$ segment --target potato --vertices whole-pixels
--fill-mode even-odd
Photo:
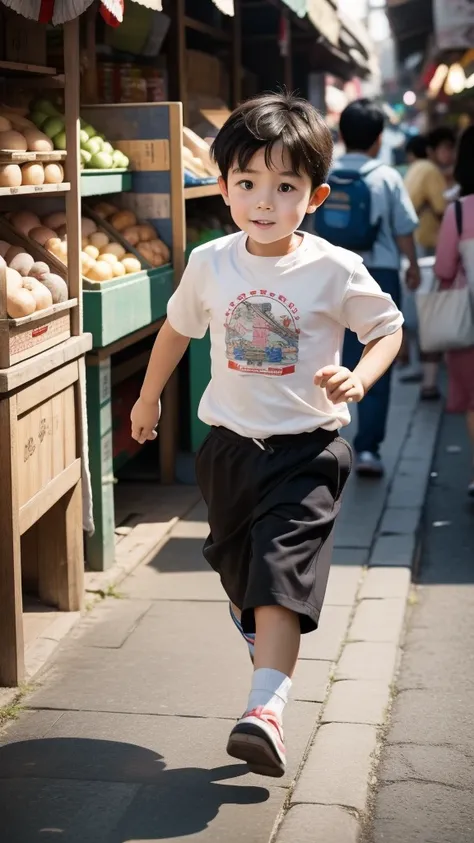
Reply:
[[[23,279],[21,275],[15,270],[8,268],[6,270],[6,276],[7,292],[13,288],[21,288],[23,283]]]
[[[148,263],[153,264],[155,254],[150,246],[147,242],[139,242],[137,245],[137,250]]]
[[[43,247],[48,240],[56,238],[56,232],[44,226],[40,226],[33,229],[29,231],[29,237],[35,240]]]
[[[9,267],[13,260],[17,255],[24,254],[24,248],[17,246],[10,246],[10,247],[4,256],[6,262]]]
[[[67,238],[67,225],[65,224],[60,226],[56,229],[57,236],[62,240]]]
[[[119,260],[118,262],[112,265],[113,277],[121,277],[127,274],[124,266],[123,265]]]
[[[90,255],[82,251],[80,256],[81,264],[81,269],[82,275],[87,275],[88,270],[92,267],[95,261]]]
[[[139,226],[131,226],[124,229],[121,233],[125,240],[133,246],[136,246],[140,240],[139,231]]]
[[[82,235],[88,237],[97,231],[97,226],[95,222],[89,218],[85,217],[81,218]]]
[[[61,164],[55,162],[51,162],[44,165],[45,179],[45,184],[62,184],[64,181],[64,169]]]
[[[22,132],[27,143],[27,149],[31,151],[40,152],[49,152],[54,150],[54,145],[52,140],[45,134],[37,129],[31,129],[27,128]]]
[[[106,219],[119,211],[117,207],[110,203],[105,202],[101,202],[96,205],[94,209],[95,213],[103,219]]]
[[[28,274],[30,278],[31,277],[39,278],[40,275],[46,274],[50,272],[49,266],[45,262],[39,261],[33,264],[30,269]]]
[[[0,256],[0,270],[8,268],[6,262],[3,257]]]
[[[2,116],[0,116],[0,131],[1,133],[9,131],[12,129],[12,123],[6,117]]]
[[[49,291],[52,296],[52,303],[55,304],[67,301],[69,297],[68,288],[66,282],[59,276],[53,273],[48,272],[40,275],[38,279]]]
[[[43,225],[51,229],[56,230],[61,226],[66,225],[66,216],[65,212],[56,212],[46,216],[43,220]]]
[[[0,132],[0,149],[7,151],[27,151],[28,148],[26,139],[24,135],[14,130]]]
[[[98,262],[103,261],[113,266],[114,264],[118,262],[118,260],[116,256],[110,253],[101,253],[97,259]]]
[[[36,301],[32,294],[28,290],[24,289],[20,286],[7,290],[7,313],[10,318],[21,318],[30,315],[36,311]]]
[[[140,241],[147,241],[156,239],[156,230],[149,224],[142,224],[138,226],[139,237]]]
[[[16,255],[10,263],[10,268],[15,270],[19,272],[22,277],[26,277],[30,275],[31,268],[32,268],[35,262],[33,257],[27,253],[23,252]]]
[[[22,184],[29,185],[40,186],[44,184],[45,176],[43,164],[35,162],[23,164],[21,168],[22,172]]]
[[[97,260],[97,259],[99,255],[99,250],[96,246],[92,245],[89,245],[84,248],[84,252],[93,260]]]
[[[11,244],[7,243],[6,241],[0,240],[0,257],[5,258],[6,255],[8,251],[11,248]]]
[[[111,254],[116,256],[118,260],[125,256],[126,252],[124,247],[117,243],[110,243],[105,246],[101,248],[100,252],[102,253]]]
[[[23,287],[31,293],[36,303],[36,310],[42,310],[52,306],[53,302],[52,295],[48,288],[35,278],[27,278],[29,277],[23,279]]]
[[[19,211],[11,215],[10,220],[11,223],[16,230],[27,237],[32,228],[39,227],[41,224],[40,220],[37,215],[29,211]]]
[[[20,166],[16,164],[2,164],[0,167],[0,187],[19,187],[22,183],[22,174]]]
[[[170,250],[166,244],[160,239],[149,241],[151,247],[154,251],[159,253],[162,257],[164,262],[168,262],[170,259]]]
[[[110,242],[108,235],[102,232],[97,232],[90,235],[89,240],[90,244],[97,247],[99,250]]]
[[[110,221],[111,225],[119,231],[122,231],[128,227],[136,225],[137,221],[136,217],[134,213],[130,211],[120,211],[113,215]]]
[[[93,281],[104,281],[112,279],[113,275],[112,265],[102,261],[100,262],[96,262],[87,274],[87,278]]]
[[[133,257],[125,257],[121,262],[123,265],[127,274],[131,274],[132,273],[141,271],[141,266],[140,262],[137,258]]]
[[[58,237],[54,237],[50,239],[44,244],[46,249],[49,251],[53,251],[58,248],[61,244],[62,242],[60,238]]]

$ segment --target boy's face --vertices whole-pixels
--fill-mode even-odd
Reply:
[[[260,149],[250,161],[245,171],[238,170],[237,164],[228,173],[227,185],[222,178],[220,184],[225,201],[229,205],[234,223],[254,241],[262,245],[273,244],[292,236],[299,227],[306,213],[313,213],[316,209],[327,197],[330,189],[324,185],[313,191],[310,176],[305,173],[298,175],[293,172],[290,160],[280,143],[273,146],[270,169],[265,162],[265,148]]]

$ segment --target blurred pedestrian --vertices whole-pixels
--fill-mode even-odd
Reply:
[[[405,184],[419,218],[420,223],[415,235],[418,257],[434,257],[442,218],[447,206],[446,194],[449,186],[452,182],[452,170],[454,162],[456,138],[455,133],[448,127],[439,127],[428,134],[425,147],[426,155],[418,155],[417,159],[410,166],[405,177]],[[437,401],[441,397],[438,385],[440,354],[421,354],[422,374],[421,399],[427,401]],[[416,323],[411,317],[413,313],[413,301],[408,292],[404,304],[407,314],[409,336],[413,337]],[[419,375],[415,374],[402,376],[401,380],[405,382],[419,380]],[[420,145],[417,149],[411,149],[412,154],[424,153]],[[413,342],[411,348],[412,355],[417,347]]]
[[[323,209],[322,220],[327,209],[325,231],[320,231],[318,218],[316,222],[318,232],[336,245],[344,246],[361,255],[365,265],[385,293],[389,293],[398,307],[401,298],[400,281],[400,258],[403,253],[409,260],[408,283],[414,289],[421,283],[413,234],[418,222],[417,216],[399,173],[393,168],[377,160],[381,146],[385,120],[384,112],[378,105],[367,99],[361,99],[350,104],[341,115],[340,134],[347,151],[336,163],[329,180],[333,193],[333,207],[329,202]],[[358,429],[354,442],[357,473],[362,476],[381,477],[384,471],[379,449],[385,437],[390,397],[391,367],[358,405]],[[351,196],[357,197],[358,208],[363,207],[365,211],[357,213],[360,233],[371,228],[372,240],[368,248],[359,243],[355,231],[351,243],[344,237],[345,231],[341,226],[347,203]],[[343,365],[353,370],[359,362],[363,348],[356,334],[346,331],[343,355]]]
[[[470,126],[461,137],[454,173],[454,177],[460,186],[460,199],[449,206],[443,219],[437,245],[435,270],[437,277],[447,286],[459,281],[469,284],[472,299],[474,303],[474,126]],[[447,408],[449,412],[466,414],[467,426],[472,446],[474,463],[474,346],[470,348],[447,352],[447,362],[449,383]],[[468,494],[474,498],[474,478],[468,488]]]

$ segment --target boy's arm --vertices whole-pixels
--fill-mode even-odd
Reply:
[[[406,256],[410,264],[406,274],[406,284],[410,290],[415,290],[420,286],[421,280],[421,276],[416,253],[416,247],[413,234],[397,236],[396,240],[398,247],[401,253]]]
[[[176,332],[166,320],[158,334],[153,347],[139,399],[134,406],[131,414],[132,432],[131,437],[143,445],[145,441],[155,439],[157,434],[155,429],[159,421],[161,411],[160,398],[166,384],[182,358],[191,339]]]

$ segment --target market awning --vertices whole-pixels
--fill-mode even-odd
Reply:
[[[428,39],[433,32],[434,27],[433,20],[432,0],[388,0],[387,7],[387,14],[394,37],[396,41],[399,58],[403,61],[416,52],[424,53]]]
[[[307,14],[312,24],[331,45],[338,48],[341,26],[340,17],[338,11],[329,0],[308,0],[307,5]]]
[[[55,25],[62,24],[79,16],[91,6],[94,0],[1,0],[3,4],[24,17],[44,23],[51,23]],[[101,0],[102,5],[118,22],[122,22],[124,5],[123,0]],[[162,0],[131,0],[152,10],[162,11]],[[215,0],[216,4],[226,2],[226,0]]]

